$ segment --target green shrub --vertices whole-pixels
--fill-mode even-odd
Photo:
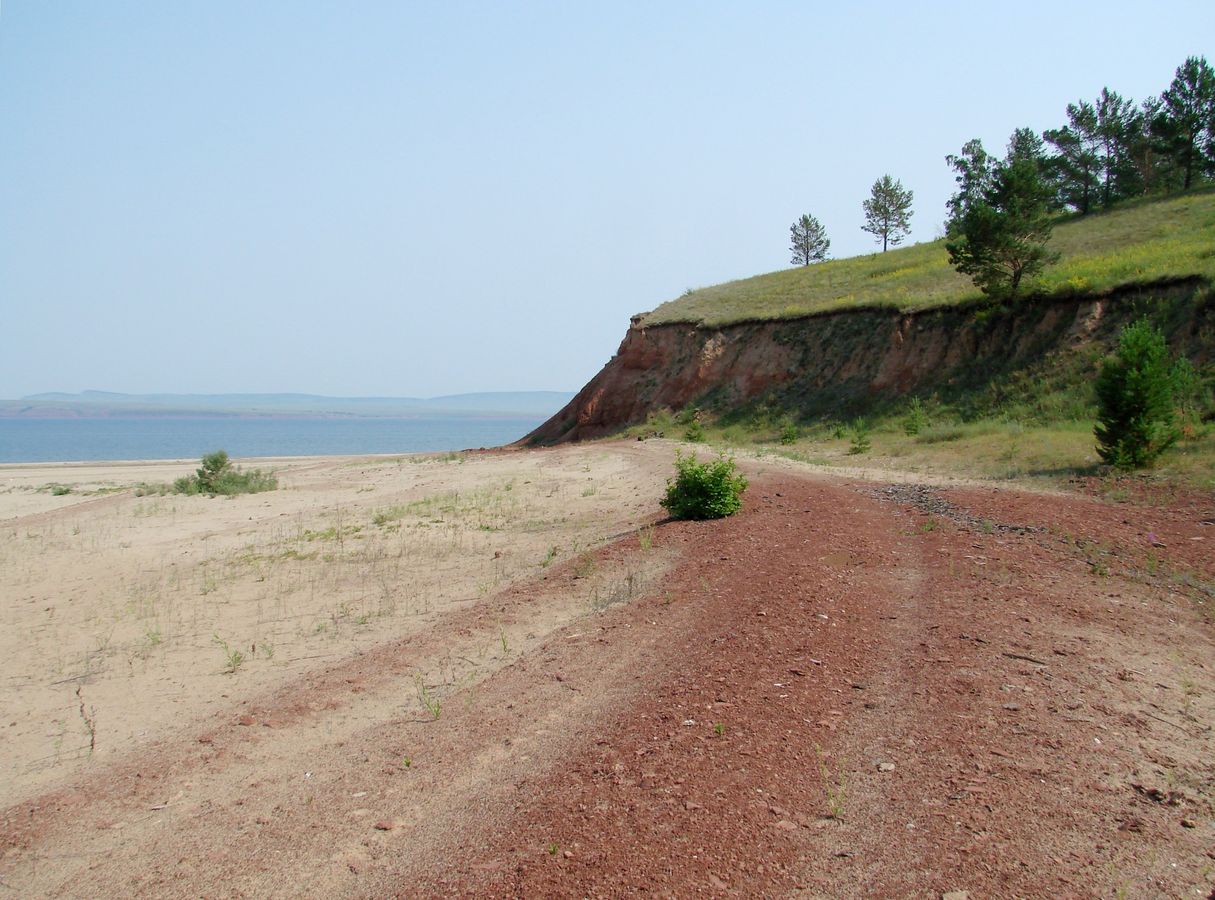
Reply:
[[[275,490],[278,485],[275,475],[257,469],[245,471],[233,465],[225,450],[220,450],[202,456],[201,465],[194,475],[178,478],[173,485],[173,492],[190,495],[205,494],[213,497],[219,495],[227,496]]]
[[[858,418],[853,423],[851,429],[851,439],[848,451],[849,455],[857,455],[867,453],[871,448],[870,432],[867,423],[862,419]]]
[[[1187,369],[1171,365],[1163,333],[1145,318],[1122,329],[1116,352],[1103,363],[1096,385],[1098,407],[1096,432],[1098,453],[1104,462],[1123,469],[1141,468],[1149,465],[1179,437],[1174,411],[1174,392]]]
[[[800,430],[796,424],[786,418],[781,425],[779,436],[780,443],[783,445],[790,445],[796,443],[800,436]]]
[[[697,420],[693,420],[688,426],[684,434],[685,440],[692,442],[705,442],[705,434],[702,424]]]
[[[667,493],[660,503],[674,518],[699,520],[725,517],[736,513],[742,506],[741,496],[748,484],[746,478],[737,472],[735,460],[722,455],[708,463],[698,463],[694,454],[684,455],[676,451],[676,477],[667,481]]]
[[[917,435],[928,426],[929,422],[927,414],[919,397],[913,397],[910,403],[908,413],[903,422],[904,431],[909,436]]]

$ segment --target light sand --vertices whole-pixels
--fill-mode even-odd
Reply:
[[[136,484],[169,482],[196,467],[195,461],[0,466],[0,734],[0,803],[8,804],[57,785],[143,744],[164,738],[317,667],[426,628],[439,617],[655,518],[669,456],[617,445],[522,453],[413,457],[307,458],[239,461],[278,472],[279,491],[233,498],[136,495]],[[500,638],[515,645],[529,637],[502,628]],[[69,486],[70,493],[55,495],[52,484]]]

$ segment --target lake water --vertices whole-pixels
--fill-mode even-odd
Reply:
[[[291,456],[434,452],[503,445],[519,439],[544,421],[543,417],[328,418],[244,417],[208,418],[194,417],[151,417],[141,418],[71,419],[0,419],[0,462],[43,462],[168,459],[194,459],[221,448],[234,457]]]

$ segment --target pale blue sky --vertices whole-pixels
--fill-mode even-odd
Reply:
[[[631,315],[699,286],[786,267],[789,223],[809,211],[826,225],[835,257],[872,251],[860,208],[873,180],[887,171],[916,193],[913,241],[935,237],[953,184],[942,158],[975,136],[997,149],[1015,126],[1058,127],[1068,101],[1094,97],[1105,85],[1137,100],[1162,90],[1187,54],[1212,55],[1213,3],[858,4],[762,3],[160,2],[3,0],[0,18],[0,397],[89,388],[136,392],[302,391],[338,395],[428,395],[481,390],[577,389],[607,361]]]

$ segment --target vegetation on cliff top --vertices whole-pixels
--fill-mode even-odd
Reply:
[[[820,263],[694,290],[653,310],[642,319],[645,326],[679,322],[718,326],[737,322],[782,319],[848,309],[893,309],[911,311],[977,302],[984,296],[972,281],[951,268],[943,239],[886,252]],[[1059,263],[1049,268],[1035,284],[1034,297],[1059,297],[1102,293],[1129,286],[1144,286],[1187,278],[1215,279],[1215,190],[1210,189],[1162,199],[1133,201],[1108,211],[1064,221],[1055,228],[1051,246],[1062,254]]]

